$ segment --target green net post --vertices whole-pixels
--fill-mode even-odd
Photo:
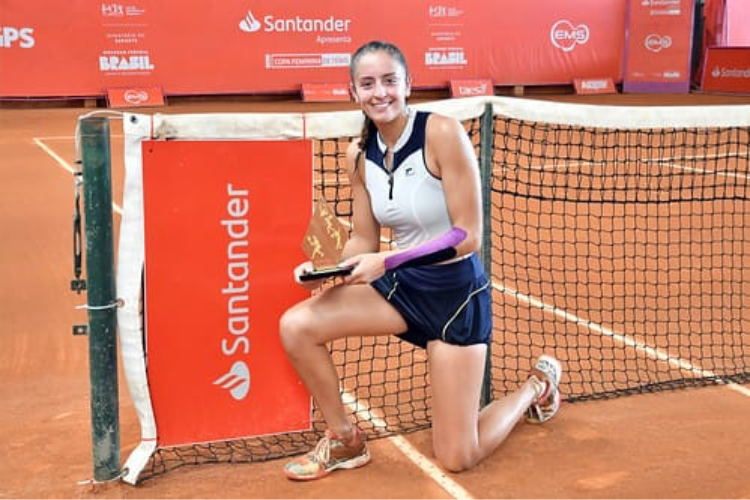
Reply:
[[[114,275],[114,248],[112,214],[111,165],[109,123],[106,117],[88,117],[80,120],[85,226],[86,269],[88,288],[89,349],[94,480],[105,481],[116,478],[120,473],[120,441],[117,370],[116,317],[117,302]]]
[[[492,248],[492,181],[494,134],[493,106],[488,103],[481,118],[480,147],[480,169],[482,192],[482,207],[484,223],[482,241],[482,261],[486,272],[491,280]],[[487,352],[484,378],[480,402],[482,408],[492,401],[492,351],[489,343]]]

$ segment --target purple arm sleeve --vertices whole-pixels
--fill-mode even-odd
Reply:
[[[457,255],[456,246],[466,239],[467,235],[466,231],[458,227],[454,227],[439,237],[435,239],[412,248],[389,256],[385,258],[385,266],[386,270],[391,270],[402,267],[431,264],[443,261],[451,258]]]

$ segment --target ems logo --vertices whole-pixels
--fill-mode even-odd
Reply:
[[[672,38],[666,35],[650,34],[644,39],[644,45],[647,50],[658,53],[663,49],[669,48],[672,44]]]
[[[144,103],[149,100],[149,95],[146,90],[138,89],[129,89],[125,91],[123,96],[125,101],[130,104],[136,105]]]
[[[559,20],[550,28],[550,38],[552,45],[566,52],[570,52],[575,49],[576,45],[582,45],[588,42],[590,34],[588,26],[584,24],[574,25],[569,20]]]

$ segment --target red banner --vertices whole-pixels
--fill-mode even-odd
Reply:
[[[160,447],[309,429],[311,414],[311,399],[285,356],[278,335],[278,321],[284,310],[310,294],[294,283],[293,270],[305,257],[300,246],[312,211],[312,149],[309,141],[248,142],[244,141],[148,141],[143,143],[143,176],[145,248],[145,298],[148,375]],[[271,185],[284,189],[267,189]]]
[[[701,84],[701,90],[708,92],[720,92],[746,94],[750,95],[750,46],[746,47],[709,47],[706,51]]]
[[[485,96],[490,96],[494,95],[494,87],[492,81],[487,79],[477,79],[467,80],[452,80],[450,83],[451,97],[468,97],[484,95]]]
[[[49,8],[43,1],[3,0],[0,34],[0,96],[103,96],[108,88],[161,88],[164,95],[299,92],[303,83],[347,83],[350,53],[369,39],[385,39],[397,43],[407,55],[415,88],[447,88],[454,79],[489,79],[496,85],[534,85],[571,84],[574,78],[608,77],[621,82],[626,0],[528,0],[521,2],[507,0],[383,1],[376,10],[369,4],[339,1],[321,3],[286,0],[225,1],[194,0],[149,2],[145,0],[113,1],[78,0],[66,5],[64,23],[58,10]]]
[[[628,0],[626,53],[624,63],[623,92],[688,92],[690,88],[691,70],[690,60],[692,47],[693,0]]]
[[[574,86],[576,93],[581,95],[602,94],[609,94],[617,92],[615,85],[611,78],[591,78],[587,79],[574,79]]]
[[[165,101],[161,89],[157,88],[139,88],[132,87],[128,88],[111,88],[107,89],[107,93],[108,107],[113,108],[155,107],[164,105]]]

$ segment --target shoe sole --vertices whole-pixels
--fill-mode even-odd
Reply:
[[[546,380],[550,380],[554,386],[548,386],[543,395],[544,399],[549,398],[548,390],[555,390],[554,400],[552,404],[553,409],[551,416],[545,417],[545,413],[550,412],[543,410],[542,405],[536,404],[528,407],[526,421],[532,424],[542,424],[552,419],[558,413],[561,403],[561,396],[559,390],[559,386],[562,376],[562,366],[559,360],[548,355],[541,355],[537,360],[534,366],[533,372],[538,379],[541,375]],[[548,370],[538,369],[537,366],[545,363],[550,366]],[[551,373],[554,377],[548,377]]]
[[[365,466],[371,461],[371,457],[367,448],[363,454],[348,460],[336,463],[327,469],[321,469],[316,475],[310,476],[301,476],[293,474],[286,470],[283,471],[289,479],[297,481],[310,481],[320,479],[339,469],[344,470],[349,470]]]
[[[562,366],[559,360],[548,355],[541,355],[537,360],[534,367],[534,371],[541,374],[545,375],[545,379],[549,373],[536,367],[541,363],[546,363],[553,367],[551,371],[556,375],[553,380],[555,387],[559,386],[562,376]]]

